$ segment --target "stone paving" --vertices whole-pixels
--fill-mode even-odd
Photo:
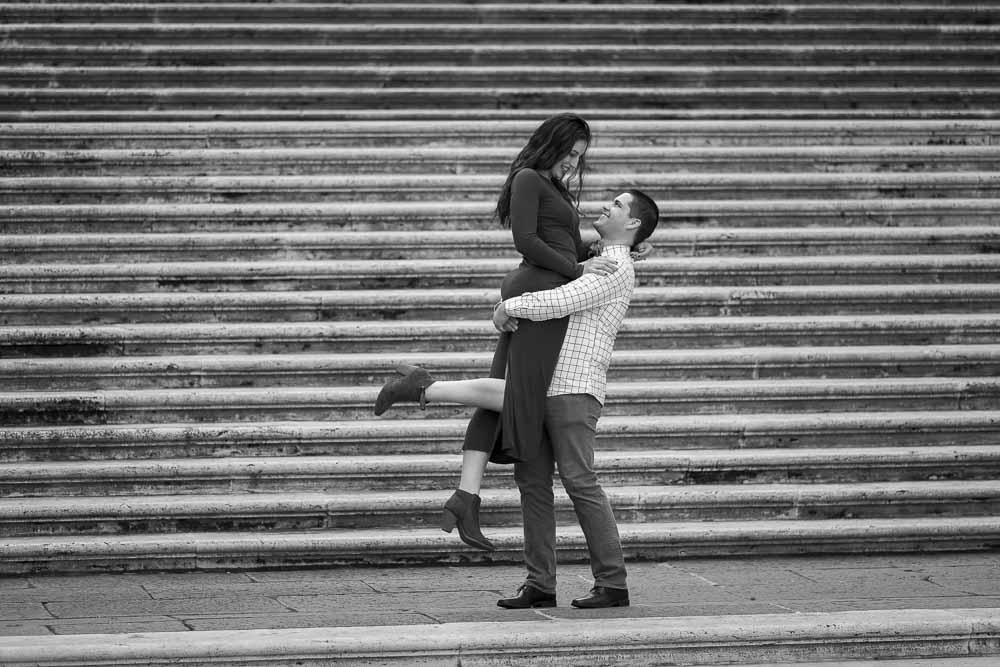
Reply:
[[[364,567],[299,570],[0,577],[0,636],[301,628],[433,624],[467,621],[536,621],[553,619],[671,617],[893,609],[1000,608],[1000,552],[699,559],[629,563],[631,608],[587,611],[572,609],[569,600],[588,591],[592,581],[587,565],[561,565],[557,609],[511,610],[496,608],[496,599],[514,592],[524,575],[521,566],[501,565],[378,568]]]

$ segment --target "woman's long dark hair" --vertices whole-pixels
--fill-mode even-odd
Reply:
[[[587,122],[576,114],[564,113],[552,117],[544,121],[534,132],[511,164],[507,178],[499,197],[495,212],[496,217],[505,228],[509,226],[511,191],[512,180],[518,171],[525,168],[540,170],[548,170],[555,166],[557,160],[569,154],[577,141],[583,140],[589,145],[591,141],[591,131]],[[559,178],[553,177],[552,182],[568,202],[576,207],[583,187],[583,177],[586,165],[585,155],[580,155],[575,176],[576,186],[572,193]]]

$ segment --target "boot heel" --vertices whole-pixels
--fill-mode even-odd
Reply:
[[[440,522],[440,526],[443,531],[450,533],[453,531],[457,524],[458,518],[454,513],[447,509],[445,509],[442,514]]]

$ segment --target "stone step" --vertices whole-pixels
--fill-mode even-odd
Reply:
[[[156,2],[109,2],[103,3],[67,2],[51,5],[44,3],[1,3],[0,8],[10,23],[52,22],[62,24],[103,22],[113,24],[146,23],[166,24],[196,22],[202,24],[225,23],[245,23],[366,24],[370,22],[388,28],[395,23],[438,24],[461,21],[471,23],[558,23],[569,28],[578,23],[634,22],[640,25],[661,21],[665,22],[727,24],[756,22],[766,26],[800,23],[824,23],[841,24],[846,21],[951,25],[965,23],[988,25],[1000,21],[1000,10],[987,5],[949,2],[942,6],[877,2],[852,5],[848,8],[833,3],[785,5],[767,3],[683,3],[653,4],[642,2],[608,4],[604,3],[516,2],[480,3],[418,2],[372,3],[281,3],[235,2],[209,4]]]
[[[328,147],[332,148],[389,147],[406,148],[427,147],[508,146],[515,152],[544,117],[531,110],[509,110],[510,118],[481,120],[475,115],[464,117],[458,109],[449,120],[405,119],[319,121],[304,119],[292,121],[206,120],[199,122],[152,121],[147,118],[131,121],[81,122],[77,119],[49,123],[27,122],[0,122],[0,141],[10,150],[70,149],[75,150],[153,148],[159,150],[186,148],[191,149]],[[766,149],[784,146],[873,146],[890,151],[888,146],[951,145],[990,146],[1000,139],[1000,120],[905,119],[879,120],[690,120],[678,121],[630,118],[628,110],[621,110],[618,118],[588,118],[597,139],[594,149],[646,145],[705,148],[746,146]],[[378,110],[371,110],[372,117],[379,118]]]
[[[0,256],[5,264],[78,264],[138,262],[370,259],[403,259],[517,257],[510,231],[495,225],[492,229],[373,232],[355,231],[327,231],[147,233],[11,234],[0,236]],[[1000,252],[1000,231],[994,226],[737,228],[671,226],[658,228],[649,241],[655,246],[655,257],[740,255],[856,255],[971,254]],[[580,226],[586,244],[597,238],[588,220]]]
[[[80,95],[84,89],[113,88],[118,96],[159,87],[166,89],[208,89],[285,87],[291,81],[302,87],[332,91],[338,88],[356,89],[369,97],[373,89],[405,88],[409,90],[486,87],[493,88],[563,86],[575,76],[590,89],[602,90],[617,84],[637,89],[644,87],[688,89],[696,87],[730,89],[744,86],[827,89],[843,87],[864,88],[892,87],[925,88],[940,86],[951,89],[963,86],[988,88],[996,81],[1000,68],[983,66],[941,66],[912,63],[904,65],[855,66],[755,65],[720,66],[644,64],[582,65],[433,65],[421,62],[395,66],[331,64],[299,65],[236,65],[152,66],[116,65],[72,67],[41,65],[0,66],[0,76],[11,88],[60,89]]]
[[[223,260],[412,259],[468,257],[517,257],[509,231],[496,226],[492,229],[443,231],[340,232],[222,232],[110,234],[10,234],[0,237],[0,255],[6,263],[108,263],[182,260],[189,261]],[[651,238],[657,256],[901,254],[974,254],[999,250],[1000,231],[992,226],[961,226],[953,227],[833,227],[772,228],[660,227]],[[582,222],[581,231],[586,243],[597,239],[588,221]]]
[[[439,259],[191,262],[158,262],[115,264],[13,264],[0,267],[0,294],[123,292],[185,292],[193,290],[356,290],[385,289],[410,290],[437,288],[493,288],[493,294],[482,306],[495,304],[502,278],[519,264],[517,258],[473,258],[448,261]],[[745,257],[655,257],[636,263],[635,272],[638,284],[649,286],[751,286],[766,290],[769,286],[876,285],[927,283],[995,283],[1000,277],[1000,256],[993,254],[910,255],[753,256]],[[671,292],[655,291],[653,299],[669,300]],[[356,297],[344,292],[341,297],[356,301]]]
[[[421,419],[412,421],[288,422],[186,424],[18,427],[0,428],[3,462],[66,460],[144,460],[168,457],[231,456],[320,456],[335,453],[339,456],[409,454],[458,456],[467,419],[437,420]],[[628,451],[645,448],[680,450],[702,447],[718,449],[840,447],[875,448],[888,445],[903,447],[992,445],[1000,431],[1000,413],[988,411],[868,412],[797,414],[733,414],[722,423],[699,416],[605,416],[598,426],[598,451]]]
[[[0,358],[49,357],[114,357],[158,354],[324,353],[425,352],[481,352],[492,349],[498,336],[490,321],[408,320],[397,322],[204,323],[37,326],[0,327]],[[915,315],[887,315],[666,318],[630,318],[625,320],[615,346],[618,350],[740,348],[781,346],[995,344],[1000,330],[1000,316],[993,314],[931,314]]]
[[[285,202],[223,203],[34,204],[0,205],[0,234],[77,233],[135,233],[249,231],[393,231],[468,230],[476,228],[496,231],[495,201],[441,203],[424,201],[394,202]],[[899,226],[944,227],[993,225],[1000,198],[931,198],[678,200],[670,197],[670,207],[661,218],[662,228],[765,227],[895,227]],[[588,199],[581,203],[581,213],[584,220],[595,220],[606,201]]]
[[[990,377],[798,378],[783,379],[609,382],[603,413],[607,415],[666,415],[701,414],[707,420],[726,421],[733,413],[907,410],[990,410],[1000,401],[1000,378]],[[331,419],[335,420],[370,419],[379,385],[360,386],[304,387],[137,389],[0,392],[0,417],[7,426],[134,424],[150,422],[207,422],[219,420],[247,421]],[[434,418],[467,418],[472,410],[452,403],[428,404],[425,415]],[[414,418],[422,414],[416,404],[398,405],[383,417],[392,421]]]
[[[462,320],[489,320],[498,297],[497,289],[421,289],[203,292],[141,292],[0,294],[0,326],[138,323],[380,321],[445,319]],[[786,285],[766,287],[636,287],[629,310],[631,317],[781,316],[793,311],[798,315],[911,314],[924,312],[991,313],[1000,310],[1000,284],[920,284],[912,285]]]
[[[147,461],[72,461],[0,464],[0,498],[65,498],[79,496],[185,495],[426,490],[450,490],[457,482],[462,467],[459,453],[450,454],[388,455],[166,459]],[[810,450],[690,450],[679,452],[658,450],[598,451],[594,465],[605,487],[667,485],[690,490],[693,485],[732,484],[873,483],[953,480],[988,480],[1000,477],[1000,448],[988,446],[841,448]],[[491,489],[514,489],[513,466],[490,466],[483,485]]]
[[[29,498],[0,499],[0,537],[9,538],[34,536],[113,535],[227,531],[238,530],[254,533],[277,531],[337,530],[436,527],[449,490],[343,492],[297,492],[201,495]],[[950,518],[995,520],[1000,500],[1000,480],[961,480],[955,481],[828,484],[764,484],[603,487],[620,521],[632,523],[781,520]],[[522,517],[517,489],[483,489],[481,515],[485,533],[490,536],[496,526],[516,526],[519,531]],[[561,523],[576,522],[571,503],[560,486],[556,488],[556,518]]]
[[[0,359],[0,384],[8,390],[77,390],[129,388],[244,387],[378,385],[395,375],[394,368],[399,363],[423,365],[443,380],[487,376],[493,352],[485,350],[472,352],[377,353],[235,354],[114,357],[75,357]],[[614,381],[657,380],[755,379],[802,377],[968,377],[1000,375],[1000,344],[978,345],[908,345],[817,347],[806,346],[714,349],[622,349],[614,351],[608,377]]]
[[[496,528],[489,533],[499,550],[488,555],[468,548],[455,537],[435,528],[411,528],[390,530],[335,530],[138,534],[75,536],[51,535],[4,539],[0,544],[0,572],[7,574],[75,573],[105,571],[182,570],[211,570],[355,564],[367,565],[464,562],[522,562],[521,528]],[[978,550],[994,548],[1000,538],[1000,520],[992,517],[948,517],[939,518],[839,519],[642,523],[618,523],[626,558],[663,559],[692,556],[858,552],[865,553],[890,553],[904,551]],[[586,558],[586,549],[581,532],[568,526],[558,530],[559,557],[562,562],[578,562]]]
[[[375,174],[490,174],[500,179],[518,149],[505,146],[435,147],[412,147],[175,149],[0,150],[0,163],[20,177],[127,176],[140,173],[146,176],[166,176],[195,173],[203,176],[238,175]],[[824,173],[989,171],[1000,161],[1000,146],[973,145],[969,146],[812,146],[671,148],[668,152],[661,146],[635,146],[607,147],[595,146],[587,151],[589,170],[592,175],[628,172],[638,165],[650,172],[819,172]]]
[[[253,11],[244,15],[246,22],[99,22],[22,22],[5,24],[1,34],[5,42],[16,45],[85,44],[172,44],[176,45],[235,44],[359,45],[368,44],[486,44],[543,43],[555,45],[575,45],[607,41],[607,22],[563,22],[555,32],[549,22],[454,20],[415,22],[408,13],[402,22],[349,22],[331,21],[294,23],[261,21],[255,17],[262,4],[257,2]],[[705,46],[710,45],[800,44],[821,45],[865,44],[890,45],[925,44],[965,46],[970,45],[996,45],[1000,26],[993,24],[976,24],[981,18],[952,14],[950,8],[939,7],[936,15],[949,15],[958,22],[943,29],[920,14],[889,21],[857,20],[853,10],[836,9],[842,19],[825,22],[776,22],[771,17],[762,22],[668,21],[655,20],[627,25],[627,43],[643,46],[664,44]],[[732,11],[728,3],[717,8],[719,15]],[[543,13],[559,4],[545,3]],[[417,13],[423,11],[420,5],[412,6]],[[789,12],[800,8],[789,4]]]
[[[686,616],[602,617],[560,617],[464,622],[386,626],[297,627],[261,630],[204,630],[184,632],[179,642],[176,632],[138,632],[56,636],[5,637],[0,640],[0,660],[10,667],[56,664],[71,667],[105,664],[130,665],[179,664],[210,660],[215,664],[267,664],[272,667],[300,667],[305,664],[367,664],[373,661],[409,665],[494,664],[499,655],[511,667],[536,665],[541,654],[548,664],[628,664],[636,667],[661,664],[664,655],[683,664],[713,665],[732,664],[735,658],[758,666],[793,663],[805,667],[935,667],[946,663],[951,667],[989,667],[995,663],[1000,644],[997,609],[907,609]],[[879,661],[859,659],[879,655]],[[915,655],[937,656],[921,660]]]
[[[371,121],[378,118],[386,122],[499,121],[530,117],[536,119],[535,126],[545,118],[565,110],[569,103],[545,105],[514,100],[493,101],[492,106],[472,106],[463,102],[447,107],[413,107],[400,103],[382,107],[313,107],[296,102],[294,107],[258,106],[253,108],[233,107],[224,112],[218,107],[113,107],[75,108],[52,106],[44,108],[23,108],[13,111],[0,110],[0,124],[21,123],[202,123],[206,122],[317,123]],[[798,121],[807,122],[896,122],[951,121],[960,123],[989,122],[999,116],[991,107],[969,105],[949,106],[869,107],[831,106],[806,108],[777,104],[764,107],[738,106],[705,102],[697,105],[612,107],[590,104],[590,100],[577,100],[572,106],[576,113],[592,121],[610,120],[684,122]]]
[[[0,205],[75,204],[149,203],[296,202],[330,203],[339,199],[354,202],[376,202],[479,201],[494,196],[505,175],[498,172],[489,174],[343,174],[265,175],[75,176],[0,177]],[[1000,197],[1000,171],[855,172],[801,173],[773,172],[734,173],[728,172],[690,173],[638,172],[631,170],[615,173],[594,173],[586,179],[588,189],[616,193],[626,186],[638,187],[656,199],[721,199],[826,198],[981,198]]]
[[[7,463],[88,460],[146,460],[167,458],[269,456],[446,455],[458,457],[468,418],[436,419],[423,418],[410,420],[366,419],[345,421],[295,421],[184,423],[124,425],[0,426],[0,462]],[[1000,436],[1000,412],[993,410],[916,411],[729,414],[723,420],[694,415],[603,416],[598,424],[597,451],[722,449],[745,450],[761,448],[803,450],[814,448],[943,447],[994,446]]]
[[[924,66],[993,66],[1000,58],[1000,47],[987,44],[889,44],[844,42],[840,44],[743,44],[739,45],[669,44],[547,44],[537,43],[433,44],[336,44],[256,43],[231,41],[225,44],[77,44],[41,43],[4,45],[5,62],[13,64],[68,67],[99,66],[167,67],[204,65],[223,66],[264,64],[271,65],[318,65],[335,62],[345,65],[402,66],[418,62],[431,66],[526,66],[544,62],[556,66],[598,66],[613,62],[683,66],[695,63],[705,66],[743,65],[764,66],[788,65],[807,66],[893,66],[920,64]]]
[[[63,88],[13,87],[0,89],[0,121],[31,119],[28,113],[42,112],[50,119],[56,111],[64,118],[75,120],[94,119],[88,112],[111,112],[112,117],[125,118],[123,111],[149,118],[151,110],[165,112],[170,120],[209,115],[213,119],[238,119],[244,111],[258,118],[297,118],[308,112],[315,118],[371,118],[370,108],[405,110],[404,116],[411,116],[414,109],[436,110],[442,108],[491,110],[498,108],[534,109],[539,114],[572,107],[583,115],[585,107],[602,108],[607,112],[619,109],[621,90],[617,86],[587,87],[521,84],[508,86],[403,86],[386,88],[313,86],[217,87],[97,87]],[[919,110],[920,114],[940,117],[952,109],[961,109],[963,117],[996,118],[1000,87],[988,83],[975,86],[933,85],[894,86],[890,85],[779,86],[675,87],[650,84],[630,90],[631,107],[655,111],[659,118],[692,117],[689,113],[662,111],[677,108],[726,109],[711,114],[737,118],[745,114],[765,117],[778,108],[783,114],[807,118],[817,114],[850,117],[860,111],[874,117],[891,117],[904,110]],[[732,113],[733,108],[747,111]]]

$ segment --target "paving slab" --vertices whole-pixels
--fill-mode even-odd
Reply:
[[[88,575],[83,577],[52,575],[30,577],[29,580],[34,587],[46,586],[51,587],[79,587],[81,583],[89,587],[103,585],[112,589],[127,585],[147,587],[157,585],[169,586],[192,583],[191,572],[149,572],[136,577],[131,573],[100,574]],[[240,571],[229,572],[211,571],[197,572],[196,582],[200,585],[219,585],[226,586],[255,581],[248,572]]]
[[[958,568],[939,568],[930,572],[928,576],[928,580],[945,588],[961,593],[980,595],[995,595],[1000,596],[1000,564],[988,564],[986,565],[969,565]]]
[[[54,634],[49,626],[43,621],[36,621],[14,622],[5,621],[0,623],[0,636],[12,637],[50,635]]]
[[[10,592],[16,590],[21,590],[31,587],[30,581],[26,578],[0,577],[0,596],[4,596],[2,599]]]
[[[803,599],[807,600],[863,597],[869,599],[903,597],[955,596],[960,594],[927,580],[923,574],[881,569],[876,571],[836,570],[786,572],[784,578],[777,576],[770,580],[754,581],[743,584],[730,583],[729,587],[760,597],[779,597],[784,600]]]
[[[372,609],[374,600],[376,606],[403,610],[426,609],[468,609],[473,614],[482,609],[494,606],[498,593],[491,591],[456,591],[436,592],[424,591],[407,593],[386,593],[374,595],[332,595],[282,596],[276,599],[291,610],[301,612],[332,611],[340,610],[353,611],[364,611]]]
[[[792,602],[786,604],[788,609],[803,613],[810,612],[828,612],[884,610],[899,610],[908,609],[937,610],[954,609],[959,601],[967,609],[995,609],[1000,610],[1000,598],[994,597],[975,597],[939,598],[912,598],[886,599],[877,601],[869,599],[838,600],[832,601],[820,600],[812,603],[800,602],[796,603]],[[997,664],[1000,665],[1000,657]]]
[[[55,601],[62,602],[78,601],[83,602],[99,600],[102,604],[110,600],[149,600],[153,596],[142,586],[124,583],[116,588],[106,584],[90,585],[85,581],[72,585],[50,585],[47,581],[38,586],[33,585],[25,588],[16,588],[0,592],[0,599],[2,603],[31,602],[39,602],[43,603]]]
[[[4,621],[11,621],[41,619],[50,619],[54,616],[47,611],[44,605],[36,602],[0,602],[0,618]]]
[[[97,618],[120,617],[124,618],[152,614],[168,614],[211,613],[228,614],[253,610],[262,613],[284,613],[290,610],[274,598],[259,596],[247,596],[235,594],[222,597],[204,597],[196,596],[183,599],[153,600],[104,600],[96,597],[88,601],[49,602],[44,607],[56,618]]]
[[[266,614],[235,616],[189,617],[182,620],[186,628],[195,631],[250,630],[301,628],[389,626],[403,626],[436,623],[435,619],[430,618],[424,614],[412,612],[384,612],[362,613],[353,611],[338,613],[301,613],[281,615]]]
[[[152,584],[142,587],[148,598],[160,600],[185,599],[196,597],[258,596],[271,597],[303,595],[312,596],[323,595],[338,596],[371,594],[377,591],[368,583],[361,581],[347,581],[332,579],[327,581],[307,580],[303,581],[253,582],[235,582],[229,585],[218,583],[205,583],[195,580],[188,582],[178,582],[171,584]]]
[[[167,617],[143,617],[134,619],[123,619],[117,618],[105,620],[98,619],[70,622],[57,622],[49,624],[52,634],[62,635],[103,634],[117,635],[138,632],[181,632],[191,630],[183,622]]]

